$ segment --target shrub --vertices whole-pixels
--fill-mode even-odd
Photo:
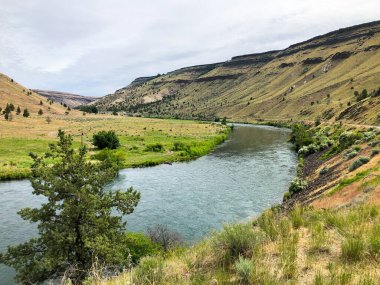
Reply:
[[[249,224],[237,224],[225,226],[221,232],[216,234],[213,238],[213,245],[215,252],[220,252],[223,256],[223,261],[229,264],[233,263],[239,256],[247,257],[252,255],[252,250],[259,240],[257,235]]]
[[[152,242],[151,239],[142,233],[127,232],[125,236],[127,253],[131,255],[133,264],[137,264],[139,260],[143,257],[158,254],[160,251],[160,247],[159,245]]]
[[[378,149],[373,149],[371,153],[371,157],[375,156],[380,153],[380,150]]]
[[[357,156],[358,152],[354,150],[352,150],[352,151],[345,154],[345,158],[348,159],[348,160],[353,158]]]
[[[291,182],[289,187],[289,191],[291,194],[292,195],[295,193],[297,193],[307,188],[307,181],[301,178],[297,177],[295,178],[294,178],[292,182]]]
[[[98,114],[99,110],[98,109],[96,106],[91,105],[89,106],[79,106],[78,109],[83,112]]]
[[[368,97],[368,91],[365,89],[364,88],[360,94],[358,93],[357,95],[355,93],[355,96],[357,96],[357,97],[357,101],[359,101],[363,100]]]
[[[190,150],[190,146],[182,142],[174,142],[173,146],[172,151],[188,151]]]
[[[120,150],[111,150],[107,148],[104,149],[96,153],[93,157],[94,158],[101,161],[109,160],[117,164],[118,164],[122,163],[125,159],[126,154],[125,153],[124,151]]]
[[[42,116],[41,115],[43,114],[43,110],[41,108],[38,112],[38,115]]]
[[[155,144],[151,144],[147,145],[145,150],[147,151],[154,152],[163,152],[164,150],[164,146],[160,143],[153,143]]]
[[[367,157],[361,157],[359,158],[353,162],[349,168],[349,171],[353,171],[355,170],[361,166],[369,162],[371,160]]]
[[[328,173],[330,169],[326,166],[325,166],[320,170],[319,174],[322,175],[324,175]]]
[[[119,139],[114,131],[101,131],[93,135],[93,143],[97,148],[102,149],[108,148],[109,149],[115,149],[119,147],[120,145]]]
[[[341,257],[342,257],[344,261],[353,262],[361,260],[362,256],[363,256],[365,247],[364,243],[362,239],[358,237],[352,238],[354,237],[350,237],[343,242],[341,246]]]
[[[298,125],[293,126],[290,141],[291,142],[295,145],[296,150],[299,150],[301,147],[309,145],[313,143],[312,133],[310,132],[306,126],[301,124],[296,124]]]
[[[29,109],[24,109],[23,113],[23,117],[29,117],[30,115],[29,111],[27,110]]]
[[[356,141],[361,139],[363,135],[361,133],[349,131],[344,131],[339,137],[339,143],[342,149],[348,148],[349,146],[353,145]]]
[[[237,261],[236,261],[234,265],[236,272],[240,278],[241,284],[249,284],[249,282],[253,272],[253,264],[251,260],[243,258],[241,255]]]
[[[182,243],[182,239],[180,235],[180,234],[175,231],[169,229],[167,226],[158,224],[154,227],[150,228],[147,229],[147,235],[151,240],[152,242],[161,246],[164,251],[167,251],[174,248]]]
[[[286,201],[290,199],[291,197],[291,195],[289,191],[288,191],[284,193],[283,197],[283,201]]]

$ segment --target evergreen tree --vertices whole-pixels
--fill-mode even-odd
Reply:
[[[43,110],[41,108],[38,112],[38,115],[42,116],[41,115],[43,114]]]
[[[21,112],[21,110],[19,106],[18,105],[16,113],[18,116]]]
[[[30,115],[28,109],[24,109],[23,113],[23,117],[29,117]]]
[[[59,130],[59,141],[57,145],[51,143],[49,152],[42,156],[31,154],[33,160],[31,181],[34,195],[42,195],[47,198],[40,208],[24,208],[18,214],[25,220],[38,223],[39,236],[17,246],[10,246],[5,254],[0,255],[0,262],[15,268],[17,273],[16,280],[21,283],[30,284],[39,283],[49,279],[69,276],[73,284],[82,284],[92,266],[94,261],[104,266],[122,266],[127,264],[127,257],[125,227],[126,223],[122,221],[122,216],[133,212],[140,199],[140,194],[131,188],[124,192],[119,191],[103,190],[104,185],[117,176],[117,168],[108,160],[96,164],[86,161],[86,148],[82,147],[77,152],[72,147],[72,137]]]

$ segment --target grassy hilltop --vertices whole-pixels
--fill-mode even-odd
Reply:
[[[318,118],[325,121],[339,120],[358,123],[373,124],[380,124],[380,96],[372,97],[380,87],[380,22],[374,22],[332,32],[292,46],[284,50],[233,57],[230,61],[184,68],[153,77],[138,78],[128,86],[100,99],[95,103],[100,109],[109,111],[118,110],[133,114],[141,114],[145,116],[154,116],[184,118],[210,119],[226,117],[236,121],[251,121],[259,119],[270,120],[314,120]],[[361,94],[364,89],[368,90],[369,98],[363,98],[354,95],[355,91]]]

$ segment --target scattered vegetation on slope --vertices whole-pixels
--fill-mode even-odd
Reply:
[[[234,121],[279,120],[293,122],[319,119],[325,121],[341,120],[351,122],[373,124],[380,124],[380,99],[379,95],[380,51],[379,45],[380,35],[380,21],[335,31],[289,47],[283,50],[235,57],[228,61],[214,64],[187,67],[158,76],[138,79],[128,86],[98,100],[95,104],[100,111],[123,112],[137,116],[154,116],[177,118],[218,120],[224,117]]]
[[[93,284],[105,284],[109,285],[128,284],[271,284],[364,284],[378,284],[380,273],[377,266],[380,258],[380,219],[379,206],[361,206],[348,209],[334,210],[321,210],[297,207],[286,215],[277,208],[272,208],[252,222],[245,224],[226,225],[222,231],[214,234],[204,240],[189,248],[175,250],[166,256],[159,255],[143,258],[138,266],[120,276],[107,281],[103,280],[93,280]]]

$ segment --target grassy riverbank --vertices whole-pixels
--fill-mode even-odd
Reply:
[[[178,248],[168,253],[143,258],[137,266],[123,274],[110,280],[93,279],[93,284],[111,285],[128,284],[313,284],[351,284],[366,285],[379,284],[380,272],[379,268],[380,258],[380,157],[378,149],[380,145],[380,132],[375,128],[355,127],[338,124],[334,125],[325,124],[311,127],[299,126],[294,129],[292,138],[300,158],[297,181],[292,192],[287,195],[282,207],[274,207],[248,223],[228,225],[221,231],[212,234],[193,246],[185,248]]]
[[[26,178],[30,173],[31,158],[28,156],[29,152],[42,153],[46,150],[49,144],[56,141],[56,135],[59,128],[74,136],[74,144],[79,147],[82,142],[90,148],[90,159],[101,159],[109,155],[119,163],[120,168],[150,166],[162,163],[167,163],[192,159],[206,154],[228,137],[229,128],[215,124],[191,121],[153,119],[99,115],[87,116],[68,117],[62,116],[53,118],[49,124],[44,117],[24,118],[18,118],[10,122],[0,120],[0,180]],[[120,138],[121,146],[118,150],[110,151],[98,151],[91,144],[92,134],[101,130],[114,130]]]
[[[283,214],[276,208],[267,211],[254,221],[244,224],[227,225],[222,231],[214,234],[193,246],[184,250],[179,249],[169,253],[165,256],[153,256],[142,259],[139,265],[131,271],[108,281],[96,280],[93,284],[113,285],[130,284],[313,284],[378,284],[380,273],[378,266],[380,254],[380,208],[376,206],[360,206],[349,209],[333,210],[322,210],[296,207],[293,211]]]

